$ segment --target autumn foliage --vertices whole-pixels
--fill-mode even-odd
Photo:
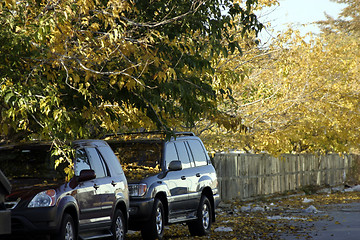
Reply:
[[[256,1],[247,0],[239,4],[230,0],[220,2],[216,0],[200,1],[174,1],[88,0],[70,1],[24,0],[20,1],[6,0],[0,3],[0,42],[0,55],[1,88],[0,97],[0,136],[3,141],[16,141],[34,139],[58,139],[62,140],[101,136],[105,132],[122,132],[140,128],[170,130],[179,125],[191,126],[202,117],[216,115],[217,97],[212,85],[214,70],[210,60],[223,52],[234,51],[235,40],[228,28],[235,27],[233,20],[236,16],[241,18],[242,26],[237,26],[241,32],[259,31],[262,27],[251,10]],[[224,9],[229,12],[223,15]]]
[[[276,1],[236,1],[226,0],[221,3],[215,0],[203,1],[113,1],[85,0],[77,1],[5,0],[0,5],[0,42],[5,43],[0,46],[0,113],[0,131],[1,141],[16,141],[34,139],[54,139],[65,140],[90,137],[98,137],[107,132],[126,132],[140,129],[193,131],[203,139],[208,148],[214,151],[227,150],[240,150],[252,152],[268,152],[275,154],[294,152],[344,152],[357,151],[360,139],[357,124],[359,120],[359,20],[359,3],[355,1],[336,0],[347,5],[338,18],[320,22],[321,34],[304,36],[293,28],[273,39],[270,45],[262,46],[256,34],[263,28],[253,10],[280,3]]]
[[[360,57],[358,38],[359,33],[358,16],[359,3],[355,1],[346,1],[349,7],[344,9],[340,19],[336,20],[329,17],[328,21],[321,22],[322,32],[319,36],[313,35],[302,36],[299,31],[291,29],[280,35],[267,48],[248,48],[247,52],[240,56],[233,55],[231,60],[225,58],[227,67],[237,74],[246,74],[245,78],[231,84],[233,101],[228,105],[223,104],[223,109],[240,122],[236,131],[230,128],[217,127],[213,125],[203,132],[203,138],[215,150],[241,150],[255,152],[265,151],[276,155],[282,153],[316,152],[320,153],[335,152],[339,153],[357,151],[360,138],[358,129],[359,115],[359,55]]]

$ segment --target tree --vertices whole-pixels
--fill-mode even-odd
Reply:
[[[228,68],[234,69],[234,74],[246,72],[248,77],[243,78],[240,83],[235,83],[231,85],[234,101],[232,108],[227,108],[238,122],[236,129],[215,126],[202,133],[202,137],[209,146],[216,151],[233,149],[257,152],[265,151],[274,154],[297,152],[349,152],[359,148],[360,137],[357,124],[360,120],[359,81],[359,75],[358,64],[360,56],[358,38],[355,32],[356,21],[346,18],[348,22],[338,20],[328,25],[321,36],[301,36],[300,33],[291,29],[282,35],[266,49],[253,48],[253,52],[249,54],[227,62]],[[355,10],[356,7],[345,8],[343,13],[350,9]],[[342,14],[345,18],[350,16]]]
[[[234,24],[233,19],[238,16],[241,20],[241,26],[237,26],[244,34],[250,31],[258,31],[263,27],[252,12],[252,7],[257,0],[236,1],[226,0],[167,1],[159,0],[144,1],[92,0],[66,1],[24,0],[20,1],[6,0],[0,4],[0,41],[1,39],[0,54],[5,57],[0,60],[1,83],[0,102],[0,123],[1,139],[16,141],[24,139],[72,139],[84,137],[96,137],[105,132],[124,131],[141,127],[164,129],[168,130],[177,125],[191,126],[198,118],[216,115],[217,101],[215,92],[212,86],[214,68],[211,64],[212,59],[227,51],[234,51],[235,41],[230,31]]]
[[[326,34],[330,33],[334,33],[339,32],[337,33],[354,34],[359,34],[360,30],[360,18],[359,14],[360,10],[360,3],[355,0],[331,0],[334,2],[342,4],[347,4],[340,13],[338,18],[336,19],[326,14],[327,20],[318,22],[319,26],[322,28],[322,32]]]

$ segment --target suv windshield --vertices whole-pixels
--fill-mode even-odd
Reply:
[[[154,175],[160,172],[161,166],[162,143],[153,141],[127,141],[121,142],[108,142],[117,156],[124,170],[126,177],[132,180],[138,180],[150,176]]]
[[[25,146],[0,149],[0,168],[9,179],[24,178],[51,179],[56,180],[62,178],[63,180],[65,173],[62,167],[55,169],[54,160],[51,156],[51,151],[50,146],[43,145],[41,146],[37,146],[25,147]]]

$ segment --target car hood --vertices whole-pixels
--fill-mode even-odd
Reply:
[[[50,189],[56,189],[63,184],[64,184],[64,181],[56,181],[49,179],[44,179],[26,178],[22,178],[20,179],[14,179],[10,181],[12,186],[12,190],[10,194],[6,196],[5,201],[19,201],[19,199],[25,200],[30,199],[32,199],[37,193]]]

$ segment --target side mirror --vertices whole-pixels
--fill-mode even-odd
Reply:
[[[169,164],[168,169],[170,171],[177,171],[182,170],[182,165],[181,161],[177,160],[173,160],[175,161],[171,161]]]
[[[91,180],[96,178],[96,175],[94,170],[90,169],[83,169],[85,170],[81,170],[80,175],[78,178],[78,181],[81,182]]]

